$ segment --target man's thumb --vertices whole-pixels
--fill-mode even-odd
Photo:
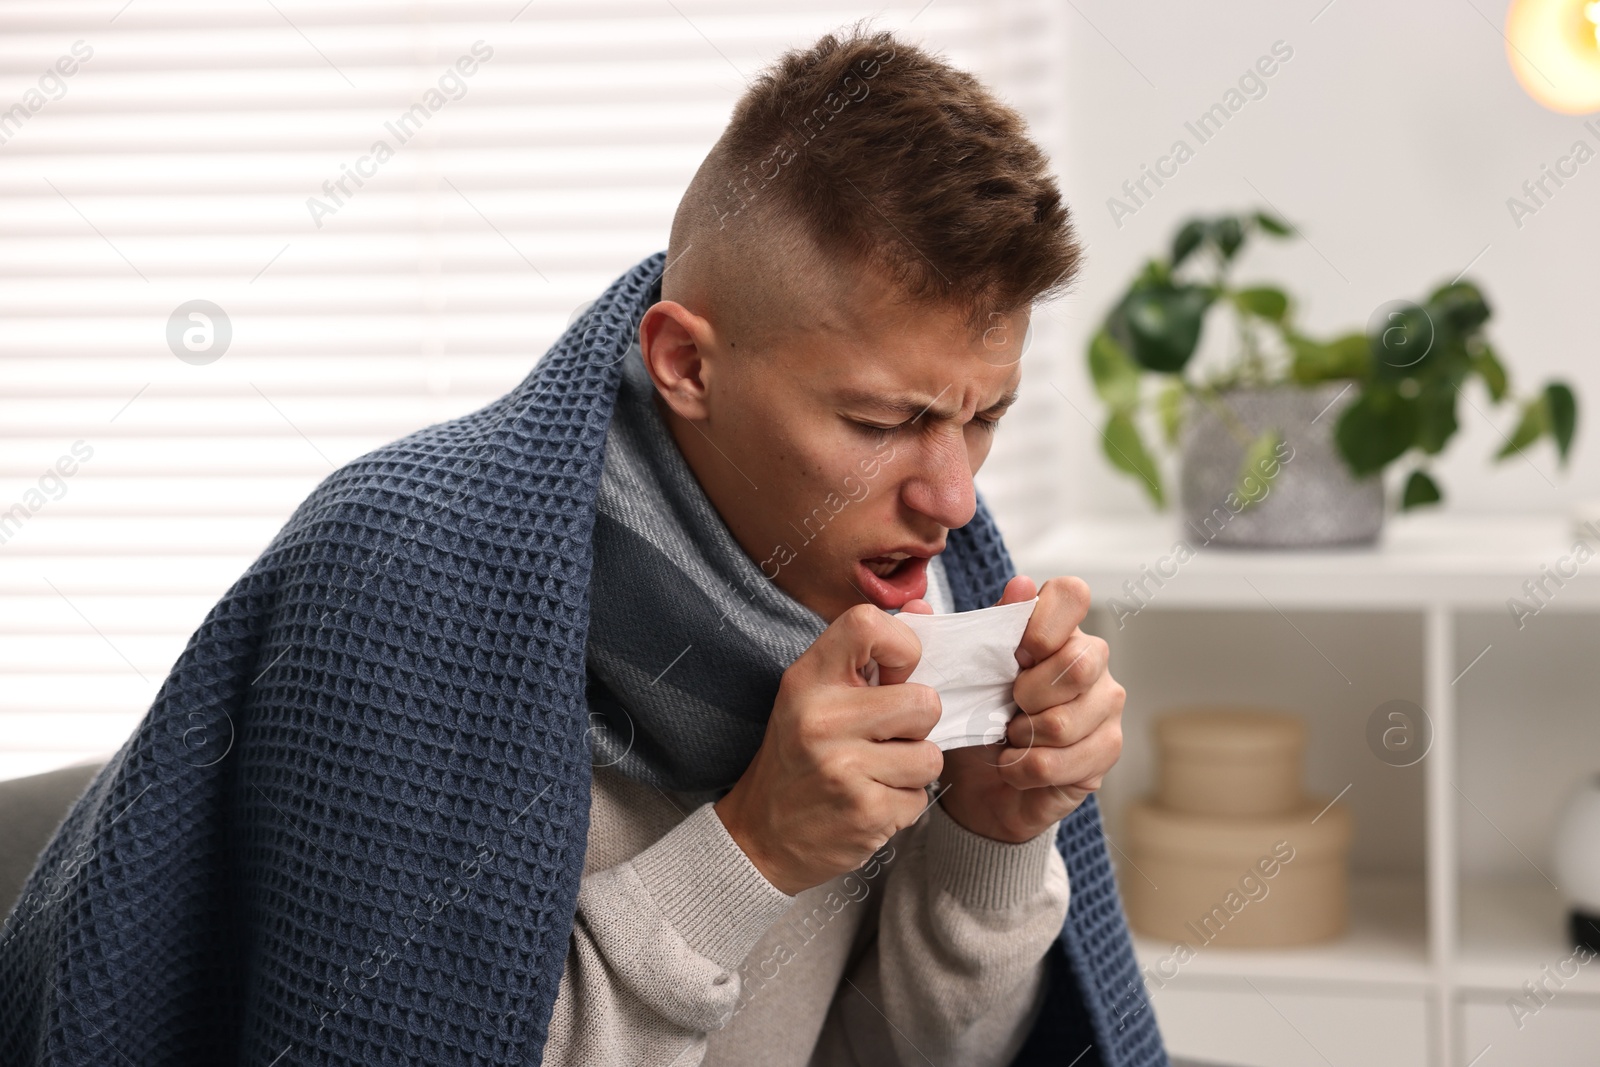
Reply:
[[[1010,579],[1004,589],[1000,600],[996,606],[1027,601],[1035,598],[1038,594],[1036,583],[1029,577],[1024,575],[1017,575]],[[1019,647],[1017,654],[1019,664],[1024,668],[1033,666],[1033,656]]]
[[[1030,577],[1023,575],[1017,575],[1010,579],[1003,590],[1003,594],[996,606],[1026,601],[1035,598],[1038,594],[1037,584]]]

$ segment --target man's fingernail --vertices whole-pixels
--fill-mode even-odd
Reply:
[[[1016,657],[1023,668],[1026,669],[1032,667],[1036,661],[1032,654],[1025,649],[1019,648],[1016,653]]]

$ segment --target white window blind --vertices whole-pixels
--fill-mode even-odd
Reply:
[[[519,382],[580,306],[641,257],[664,247],[676,202],[750,76],[782,52],[865,15],[998,84],[1047,85],[1037,25],[1044,4],[890,3],[870,11],[847,4],[700,0],[426,4],[358,0],[197,2],[37,0],[0,6],[0,624],[0,778],[35,772],[114,751],[145,711],[194,628],[308,492],[337,465],[416,428],[473,410]]]

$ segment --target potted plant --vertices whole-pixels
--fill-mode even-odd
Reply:
[[[1384,511],[1383,470],[1399,460],[1411,467],[1397,503],[1402,510],[1440,502],[1443,493],[1428,468],[1457,430],[1457,402],[1469,378],[1481,380],[1493,407],[1512,400],[1520,410],[1519,422],[1495,457],[1503,461],[1548,435],[1565,467],[1578,421],[1575,395],[1567,384],[1553,380],[1531,397],[1514,397],[1507,371],[1484,334],[1491,311],[1478,286],[1459,279],[1436,289],[1421,304],[1395,300],[1375,312],[1366,329],[1322,340],[1302,332],[1295,323],[1293,303],[1281,287],[1263,284],[1236,286],[1229,276],[1251,235],[1283,239],[1294,232],[1285,222],[1265,212],[1190,219],[1178,228],[1168,256],[1149,259],[1088,344],[1088,365],[1096,392],[1109,410],[1101,444],[1113,466],[1138,479],[1157,507],[1165,507],[1167,490],[1141,424],[1153,415],[1167,447],[1179,449],[1183,508],[1194,530],[1208,542],[1266,547],[1367,543],[1378,537]],[[1238,334],[1235,359],[1208,375],[1190,368],[1211,314],[1220,306],[1230,310]]]

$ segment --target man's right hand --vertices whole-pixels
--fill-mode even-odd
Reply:
[[[943,768],[943,752],[925,737],[937,723],[942,709],[937,691],[928,686],[904,682],[921,658],[920,642],[908,626],[877,607],[865,603],[844,611],[784,673],[761,746],[733,789],[714,806],[728,832],[768,881],[791,896],[860,866],[898,830],[912,823],[928,805],[925,786],[937,779]],[[878,686],[868,684],[870,662],[878,663]]]

